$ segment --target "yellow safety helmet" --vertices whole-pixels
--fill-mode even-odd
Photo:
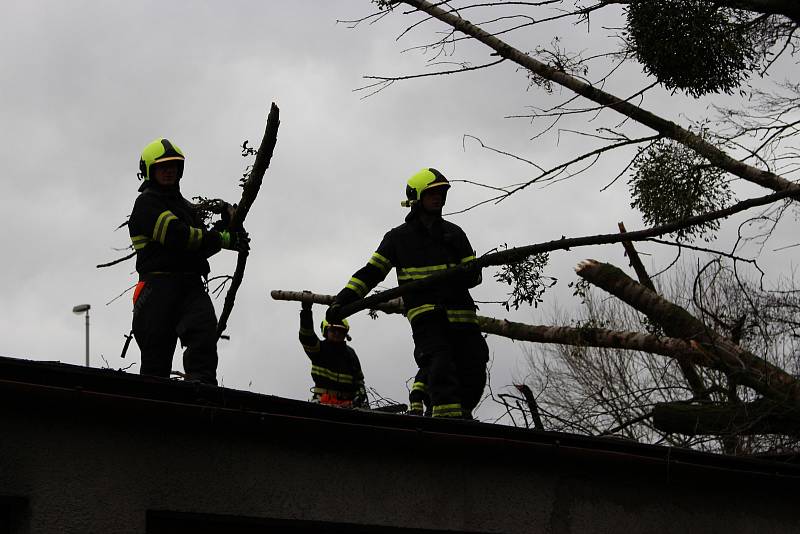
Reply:
[[[151,177],[151,171],[154,164],[170,161],[179,161],[178,178],[182,177],[185,157],[182,151],[168,140],[164,138],[159,138],[148,144],[143,150],[140,157],[139,167],[141,178],[148,181]]]
[[[320,325],[321,332],[324,337],[328,328],[333,327],[344,328],[346,332],[349,332],[350,327],[348,322],[346,319],[342,319],[340,323],[335,323],[331,324],[325,319],[323,319]]]
[[[410,207],[420,200],[423,192],[434,187],[444,187],[445,191],[450,188],[449,180],[437,170],[433,168],[424,168],[408,179],[406,190],[406,200],[401,202],[401,206]]]

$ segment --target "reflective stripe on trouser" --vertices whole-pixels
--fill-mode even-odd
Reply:
[[[454,414],[449,410],[435,410],[436,406],[442,406],[461,405],[461,400],[458,396],[458,375],[449,338],[449,326],[446,315],[439,310],[425,314],[412,323],[412,329],[418,365],[427,372],[427,390],[430,397],[430,403],[434,408],[433,417],[461,417],[461,410],[459,406],[458,414]]]
[[[426,370],[427,374],[426,384],[435,417],[469,417],[482,396],[486,378],[485,366],[488,359],[488,348],[477,327],[470,325],[457,326],[449,323],[445,312],[438,311],[425,314],[412,324],[412,328],[415,344],[415,357],[420,368]]]
[[[452,417],[459,418],[463,416],[462,408],[460,403],[452,403],[454,404],[433,405],[433,411],[432,413],[433,417]]]
[[[422,414],[424,411],[427,404],[430,410],[430,398],[427,385],[428,377],[427,367],[421,367],[416,374],[411,390],[409,393],[409,402],[411,411],[417,413]],[[415,359],[416,357],[416,350],[415,352]]]
[[[132,324],[134,336],[141,351],[141,361],[140,374],[169,378],[176,344],[179,338],[184,349],[184,368],[187,379],[216,385],[217,351],[216,318],[213,306],[200,275],[188,276],[165,276],[150,276],[135,305]]]

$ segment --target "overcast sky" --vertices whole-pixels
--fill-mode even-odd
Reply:
[[[419,16],[391,16],[376,24],[349,29],[335,20],[367,16],[373,7],[367,0],[309,1],[150,2],[37,0],[4,3],[0,24],[0,106],[3,212],[0,355],[81,364],[84,360],[83,318],[70,313],[74,304],[91,303],[91,365],[138,370],[139,349],[133,343],[125,361],[118,358],[131,321],[131,294],[105,305],[136,282],[133,261],[101,270],[94,265],[125,255],[130,244],[127,229],[114,229],[127,218],[137,194],[137,168],[140,150],[156,137],[168,137],[187,154],[182,194],[239,200],[238,180],[246,163],[237,147],[247,138],[256,146],[262,137],[270,101],[280,106],[282,120],[272,164],[247,222],[253,248],[228,329],[232,340],[220,342],[219,379],[225,386],[300,399],[309,398],[310,368],[297,339],[299,303],[272,302],[268,291],[280,289],[336,293],[368,258],[386,231],[402,222],[405,180],[422,167],[434,166],[450,178],[502,186],[533,177],[532,167],[461,141],[465,133],[544,165],[564,160],[592,143],[568,132],[531,141],[538,125],[506,117],[565,97],[529,87],[525,75],[510,64],[467,75],[406,81],[367,99],[353,89],[364,85],[363,74],[403,75],[424,71],[424,54],[400,51],[422,41],[442,26],[430,21],[397,43],[395,37]],[[614,232],[618,220],[632,229],[641,228],[640,217],[630,209],[624,179],[603,193],[598,192],[625,164],[623,155],[604,159],[589,174],[545,188],[532,188],[497,205],[489,205],[449,218],[464,229],[480,255],[504,243],[513,247],[567,236]],[[361,359],[368,385],[401,402],[406,401],[406,380],[414,375],[410,329],[404,317],[392,316],[373,321],[363,313],[351,318],[353,345]],[[571,267],[587,256],[625,266],[621,246],[554,253],[547,273],[560,279],[543,306],[508,313],[498,305],[482,305],[479,314],[545,324],[555,309],[575,306],[567,284],[575,278]],[[526,373],[520,345],[490,336],[493,388],[498,392]],[[617,43],[598,22],[591,34],[568,27],[579,39],[566,45],[575,50],[613,49]],[[488,190],[457,182],[448,196],[448,210],[458,210],[486,197]],[[687,109],[656,93],[646,104],[682,124]],[[508,289],[495,282],[489,269],[473,296],[484,301],[500,300]],[[629,93],[643,84],[637,68],[628,68],[609,90]],[[224,250],[212,260],[212,274],[232,273],[234,254]],[[551,41],[547,32],[518,36],[526,52]],[[459,55],[479,63],[491,60],[485,48],[461,46]],[[654,267],[671,261],[675,251],[648,247]],[[774,261],[787,267],[795,258],[788,251]],[[584,122],[565,122],[565,127],[588,129]],[[397,285],[392,273],[382,287]],[[172,368],[182,369],[179,352]],[[325,309],[314,307],[317,322]]]

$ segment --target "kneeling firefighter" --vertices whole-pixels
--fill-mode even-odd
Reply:
[[[345,407],[368,407],[364,378],[360,362],[356,353],[347,343],[349,327],[349,323],[345,320],[330,323],[324,319],[320,325],[322,340],[317,337],[313,329],[312,302],[304,301],[301,305],[299,339],[304,351],[312,363],[311,375],[314,383],[313,400],[320,403]]]

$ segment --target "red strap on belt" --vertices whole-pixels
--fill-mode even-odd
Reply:
[[[139,281],[135,287],[133,295],[133,304],[135,304],[139,297],[141,292],[144,287],[146,283],[146,281]]]
[[[319,402],[322,404],[332,405],[345,407],[352,406],[352,400],[341,399],[336,396],[329,393],[323,393],[319,398]]]

